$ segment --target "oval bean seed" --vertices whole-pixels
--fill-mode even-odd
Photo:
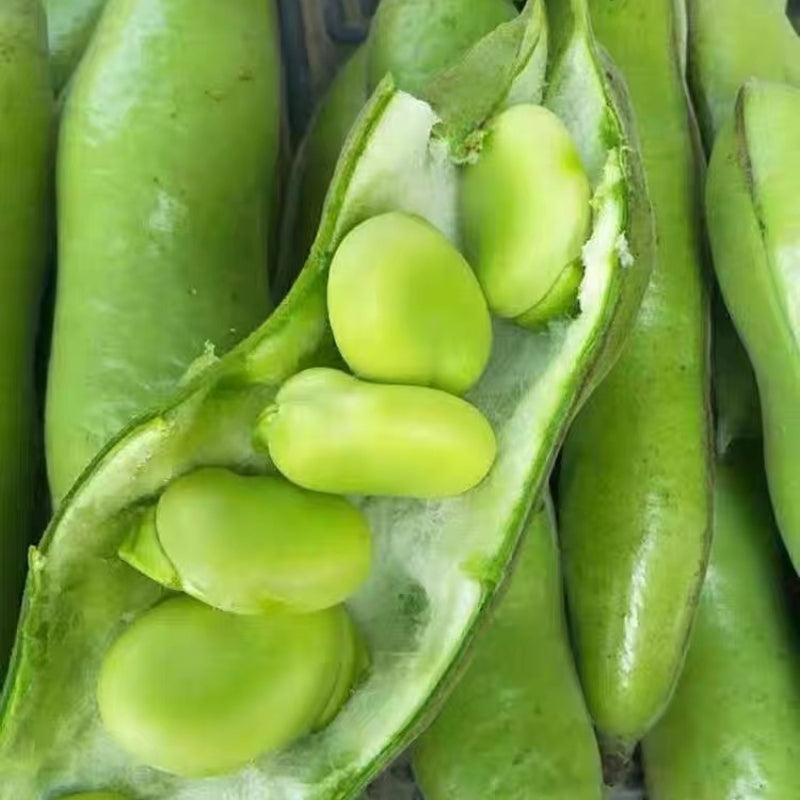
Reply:
[[[111,647],[103,662],[98,689],[100,715],[109,733],[138,760],[153,767],[186,777],[220,774],[239,768],[262,754],[281,748],[309,729],[332,692],[339,669],[343,611],[340,607],[313,614],[298,615],[279,613],[256,616],[231,615],[212,608],[183,595],[163,602],[134,622]]]
[[[423,218],[392,211],[366,220],[348,233],[333,256],[327,290],[329,318],[337,346],[353,372],[368,380],[431,386],[462,395],[478,380],[489,358],[491,347],[491,320],[480,286],[467,262],[447,238]]]
[[[439,497],[457,495],[477,485],[489,471],[497,452],[493,429],[480,411],[465,401],[444,392],[422,387],[370,384],[334,369],[316,368],[303,371],[286,382],[277,395],[275,405],[267,409],[258,423],[256,437],[267,444],[275,465],[291,481],[312,490],[337,493]]]
[[[243,476],[222,468],[202,468],[179,478],[167,487],[156,508],[156,530],[165,555],[175,566],[184,591],[217,608],[237,613],[258,614],[282,604],[307,613],[336,605],[353,593],[368,575],[371,558],[371,540],[368,525],[362,513],[345,499],[307,491],[275,476]]]
[[[538,325],[548,320],[536,313],[539,304],[546,303],[548,318],[567,314],[576,303],[576,269],[582,274],[580,263],[582,247],[589,234],[591,218],[589,181],[570,133],[556,115],[542,106],[524,104],[509,108],[493,119],[477,161],[465,168],[461,190],[463,225],[466,255],[476,272],[492,311],[503,317],[520,319],[521,324]]]

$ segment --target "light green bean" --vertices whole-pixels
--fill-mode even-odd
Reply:
[[[467,262],[445,236],[422,218],[394,211],[372,218],[355,227],[345,238],[332,259],[327,295],[330,320],[338,348],[352,370],[366,380],[431,386],[462,395],[479,379],[491,351],[491,321],[481,289]]]
[[[459,495],[479,483],[489,471],[496,454],[496,439],[489,423],[476,407],[447,393],[424,387],[370,384],[334,369],[316,368],[299,373],[284,384],[272,405],[262,416],[257,427],[256,438],[267,444],[272,458],[279,470],[290,480],[305,488],[332,493],[426,497]]]

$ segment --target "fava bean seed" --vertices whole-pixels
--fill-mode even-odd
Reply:
[[[348,233],[336,251],[331,264],[327,291],[329,318],[337,345],[351,369],[361,377],[377,381],[431,386],[461,395],[478,380],[489,358],[491,347],[491,320],[481,288],[465,259],[446,237],[423,218],[392,211],[367,220]]]
[[[159,500],[154,515],[147,513],[137,540],[149,543],[155,534],[158,543],[138,560],[147,563],[150,555],[160,552],[174,570],[180,588],[211,606],[235,613],[258,614],[282,604],[298,611],[315,611],[338,604],[354,592],[369,573],[371,557],[371,537],[364,515],[345,499],[302,489],[277,476],[243,476],[223,468],[202,468],[172,481]],[[146,567],[143,571],[161,582],[158,575],[168,573],[168,567]]]
[[[98,689],[100,715],[109,733],[133,756],[143,763],[182,776],[215,775],[235,770],[262,754],[281,748],[310,729],[329,700],[339,677],[345,629],[342,606],[311,614],[276,613],[253,616],[227,614],[183,595],[166,600],[137,619],[113,644],[102,664]]]
[[[519,319],[520,324],[537,326],[553,318],[569,313],[575,306],[578,286],[582,275],[581,252],[590,230],[591,217],[589,181],[570,133],[556,115],[542,106],[524,104],[509,108],[496,117],[489,126],[482,149],[476,161],[465,168],[461,191],[464,238],[467,258],[475,270],[492,311],[503,317]]]
[[[292,377],[279,391],[274,405],[265,411],[258,424],[256,437],[267,444],[274,463],[289,480],[307,488],[325,492],[423,497],[454,496],[471,489],[485,477],[496,456],[496,440],[491,426],[478,409],[463,400],[441,391],[424,387],[371,384],[334,369],[313,368]]]

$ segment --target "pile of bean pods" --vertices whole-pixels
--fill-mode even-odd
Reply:
[[[781,0],[380,0],[365,38],[301,76],[291,73],[304,34],[306,67],[325,49],[313,23],[345,15],[343,4],[306,0],[288,9],[274,0],[0,0],[0,260],[2,373],[0,431],[6,454],[0,474],[0,800],[355,800],[359,798],[441,800],[800,800],[800,594],[800,38]],[[284,123],[286,100],[312,77],[326,87],[311,120],[293,132]],[[367,789],[399,756],[403,765]]]

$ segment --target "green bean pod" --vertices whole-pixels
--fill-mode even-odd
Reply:
[[[697,111],[706,149],[710,153],[715,138],[721,127],[731,115],[739,88],[751,77],[800,85],[800,40],[788,20],[784,4],[746,0],[687,0],[689,29],[688,71],[694,104]]]
[[[419,738],[413,749],[414,774],[426,800],[485,800],[492,797],[507,800],[600,800],[603,796],[603,779],[598,748],[573,661],[567,630],[553,510],[548,500],[544,507],[531,515],[509,585],[485,631],[480,635],[470,665],[431,727]]]
[[[800,251],[800,202],[797,191],[800,173],[797,143],[800,132],[800,89],[769,82],[750,81],[740,90],[734,114],[718,135],[710,165],[706,193],[706,212],[716,272],[724,298],[754,366],[762,405],[765,459],[768,482],[778,524],[795,567],[800,567],[800,475],[795,467],[800,440],[800,317],[798,313],[798,255]]]
[[[54,90],[58,93],[64,88],[81,59],[88,45],[99,18],[108,0],[45,0],[44,4],[47,15],[47,21],[52,79]]]
[[[642,137],[643,156],[656,219],[657,261],[636,326],[617,364],[577,417],[565,443],[560,480],[559,519],[569,611],[579,672],[612,774],[665,709],[680,671],[708,554],[711,510],[711,442],[709,404],[709,310],[702,263],[697,147],[683,74],[682,21],[671,0],[596,0],[589,5],[595,31],[625,74]]]
[[[52,495],[58,503],[103,444],[136,416],[164,401],[190,364],[211,347],[221,355],[253,329],[268,311],[267,274],[268,233],[278,133],[280,68],[273,6],[262,0],[234,0],[223,5],[213,0],[113,0],[103,17],[70,92],[62,117],[58,160],[59,272],[47,398],[46,431],[48,470]]]
[[[763,477],[762,460],[758,445],[740,442],[716,464],[714,538],[709,566],[685,666],[671,705],[660,722],[644,740],[643,751],[648,797],[652,800],[719,800],[742,797],[763,800],[786,800],[800,795],[800,774],[797,767],[800,756],[800,640],[786,589],[790,572],[777,533]]]
[[[733,110],[737,90],[750,77],[800,84],[800,42],[786,21],[786,3],[752,3],[747,0],[691,0],[688,4],[689,20],[689,40],[688,73],[694,104],[700,119],[706,152],[710,156],[716,135]],[[761,433],[761,413],[755,377],[751,363],[726,310],[721,306],[714,315],[715,398],[718,446],[722,453],[726,445],[739,436],[748,438]]]
[[[34,395],[34,351],[43,274],[50,231],[50,164],[53,104],[47,63],[45,19],[36,0],[9,0],[0,5],[0,39],[2,58],[0,73],[0,106],[3,110],[0,128],[0,163],[3,169],[0,184],[0,296],[3,306],[0,316],[0,442],[4,452],[0,479],[0,676],[4,673],[14,634],[15,621],[24,579],[27,549],[34,537],[34,486],[38,463],[38,435],[34,434],[37,404]]]
[[[179,601],[227,623],[213,628],[224,641],[230,631],[259,624],[262,615],[229,615],[184,597],[164,602],[165,589],[118,558],[133,518],[185,475],[202,468],[224,468],[239,474],[268,476],[275,466],[252,437],[262,412],[297,375],[331,366],[334,346],[326,302],[330,261],[344,237],[362,221],[391,211],[421,216],[453,242],[460,242],[458,155],[479,144],[485,124],[506,105],[541,101],[540,64],[543,20],[538,2],[489,34],[437,83],[451,101],[438,107],[383,80],[357,120],[334,172],[323,218],[305,266],[286,299],[246,340],[185,383],[159,410],[145,414],[107,444],[58,508],[40,546],[30,552],[31,569],[13,660],[0,705],[0,800],[55,797],[66,792],[113,788],[136,800],[201,800],[211,794],[253,800],[354,800],[373,776],[412,742],[454,682],[481,622],[497,596],[530,509],[539,502],[560,443],[581,399],[608,369],[633,320],[649,274],[651,218],[629,112],[586,22],[585,7],[575,0],[553,14],[553,52],[544,103],[569,127],[592,187],[593,227],[582,256],[584,275],[577,315],[536,332],[495,320],[491,361],[468,397],[496,434],[497,456],[486,478],[468,492],[436,501],[371,495],[359,503],[370,525],[375,555],[368,579],[347,603],[365,642],[354,648],[343,630],[328,697],[296,717],[295,706],[312,706],[282,690],[292,675],[305,679],[317,664],[307,657],[274,674],[269,663],[249,671],[235,642],[228,654],[245,682],[224,669],[224,649],[200,646],[173,664],[175,634],[189,635],[179,617],[155,637],[165,643],[160,655],[118,645],[132,631],[147,631],[152,611]],[[362,664],[368,650],[371,666],[337,711],[346,664]],[[127,650],[123,671],[108,670],[108,654]],[[212,779],[198,773],[212,762],[227,772]],[[98,678],[113,690],[98,705]],[[276,752],[263,750],[283,741],[287,730],[293,738]],[[338,431],[335,418],[322,437]]]
[[[125,796],[113,792],[99,791],[97,792],[83,792],[75,794],[71,794],[57,799],[59,800],[129,800]]]
[[[278,302],[286,295],[306,260],[318,228],[326,195],[338,158],[351,127],[368,98],[366,72],[367,48],[361,45],[339,70],[327,92],[321,101],[299,146],[292,165],[282,216],[278,259],[271,286],[274,299]]]

